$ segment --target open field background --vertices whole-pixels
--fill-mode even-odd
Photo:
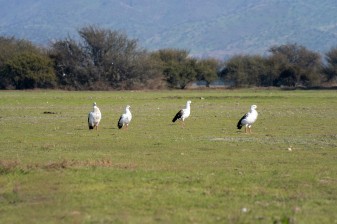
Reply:
[[[52,91],[0,91],[0,223],[337,223],[337,131],[336,127],[337,91],[290,91],[249,89],[245,90],[180,91],[144,92],[74,92]],[[259,117],[250,135],[236,129],[236,123],[252,104],[258,105]],[[100,106],[103,117],[98,131],[88,131],[86,119],[94,101]],[[184,106],[187,100],[192,100],[191,113],[184,129],[178,124],[172,124],[171,120],[177,111]],[[117,120],[127,104],[131,105],[133,119],[128,131],[117,130]]]

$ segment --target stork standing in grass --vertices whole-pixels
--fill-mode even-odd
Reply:
[[[95,101],[93,104],[93,111],[91,111],[88,115],[88,122],[89,130],[94,129],[98,130],[98,126],[100,122],[102,116],[100,110],[97,106],[97,105]]]
[[[182,123],[183,128],[185,125],[184,120],[189,117],[190,113],[190,107],[191,101],[187,101],[186,106],[186,108],[180,110],[175,116],[172,121],[173,122],[178,121],[176,120],[181,120],[182,122]]]
[[[249,112],[244,115],[239,121],[237,125],[237,128],[240,129],[244,126],[245,126],[245,133],[247,133],[247,128],[250,134],[251,132],[251,128],[252,124],[256,121],[258,116],[258,112],[256,110],[257,106],[256,105],[252,105]]]
[[[120,116],[118,123],[118,128],[121,129],[124,125],[128,130],[128,126],[131,121],[132,117],[131,110],[130,112],[130,107],[128,104],[125,109],[125,113]]]

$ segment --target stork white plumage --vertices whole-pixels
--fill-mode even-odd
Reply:
[[[252,105],[249,112],[244,115],[239,121],[237,125],[237,128],[240,129],[244,126],[245,126],[245,133],[247,133],[247,128],[250,134],[251,132],[251,128],[252,124],[256,121],[258,116],[258,112],[256,110],[257,106],[256,105]]]
[[[186,106],[186,108],[182,109],[179,111],[178,112],[173,119],[172,122],[174,122],[181,119],[182,123],[183,128],[185,125],[184,120],[189,117],[190,113],[190,107],[191,101],[187,101]]]
[[[130,124],[132,117],[131,110],[130,112],[130,107],[128,104],[125,109],[125,113],[120,116],[118,123],[118,128],[121,129],[124,125],[126,129],[128,129],[128,125]]]
[[[93,105],[93,111],[91,111],[88,115],[88,122],[89,130],[94,129],[98,130],[98,126],[101,120],[102,115],[101,114],[100,110],[97,106],[96,102],[94,102]]]

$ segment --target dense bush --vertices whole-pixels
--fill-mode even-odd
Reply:
[[[50,88],[56,86],[56,77],[54,73],[52,61],[50,59],[44,52],[27,41],[20,40],[16,40],[13,38],[8,38],[2,37],[0,40],[0,50],[1,54],[0,61],[0,89],[21,89],[44,88]]]
[[[330,51],[325,54],[326,59],[326,63],[323,67],[323,70],[326,77],[327,81],[332,81],[336,79],[337,77],[337,47],[335,47],[330,50]]]
[[[228,60],[225,67],[222,71],[221,74],[225,79],[233,81],[235,87],[251,86],[307,86],[305,87],[317,86],[321,83],[322,79],[321,65],[322,63],[320,55],[305,48],[305,47],[294,44],[286,44],[288,45],[275,46],[270,48],[271,55],[264,57],[256,55],[251,56],[247,55],[239,56],[235,56]]]
[[[170,88],[179,88],[183,89],[191,82],[195,80],[196,76],[195,68],[196,60],[192,58],[188,58],[189,51],[184,50],[164,49],[152,54],[152,58],[158,61],[159,67],[164,76],[164,77]]]
[[[266,69],[266,60],[260,56],[256,56],[238,55],[240,56],[235,56],[228,60],[225,67],[221,73],[224,78],[233,82],[235,87],[256,86],[261,86],[261,76],[265,75]]]
[[[206,86],[209,87],[212,82],[217,80],[218,78],[219,80],[219,74],[218,74],[221,68],[222,64],[220,61],[213,58],[210,58],[206,59],[202,59],[197,61],[196,68],[196,73],[197,73],[196,77],[198,81],[204,81],[206,82]]]
[[[279,76],[276,85],[289,85],[293,86],[297,85],[304,86],[316,86],[320,84],[321,80],[321,66],[322,62],[319,54],[311,51],[302,46],[295,44],[288,44],[270,48],[270,52],[272,53],[271,58],[275,57],[277,59],[279,66]]]
[[[189,84],[195,81],[206,81],[207,86],[213,81],[217,80],[219,78],[218,74],[218,70],[221,63],[214,59],[198,59],[189,57],[189,53],[187,50],[171,49],[163,49],[152,53],[152,58],[157,61],[159,65],[160,71],[163,75],[169,87],[174,88],[178,88],[182,89],[186,88]]]

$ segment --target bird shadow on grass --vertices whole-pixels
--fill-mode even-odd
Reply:
[[[49,111],[44,111],[43,114],[61,114],[59,112]]]
[[[108,130],[118,130],[117,126],[116,128],[114,127],[105,127],[101,129]]]

